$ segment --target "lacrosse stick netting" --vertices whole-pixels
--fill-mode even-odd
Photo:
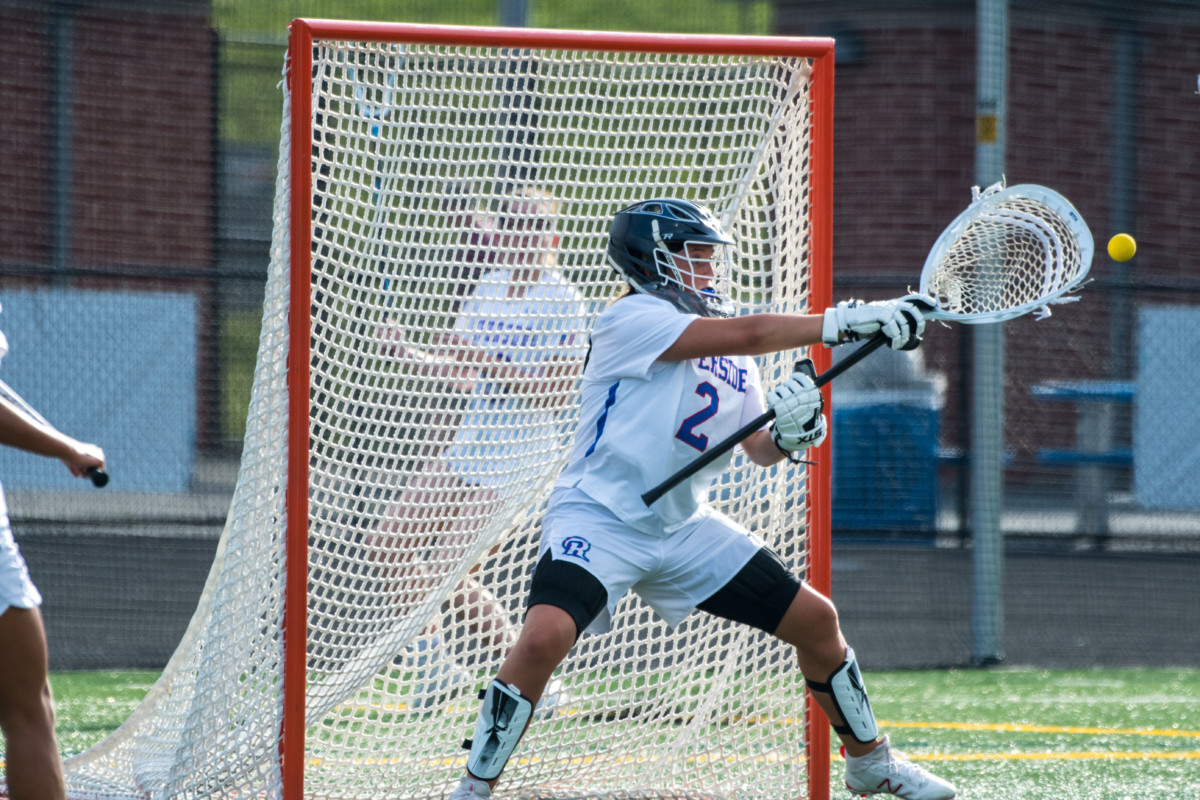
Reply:
[[[1094,250],[1093,237],[1081,216],[1065,198],[1048,188],[1035,185],[1020,185],[1006,188],[1000,182],[983,191],[974,189],[974,201],[941,235],[930,252],[921,275],[920,292],[933,298],[938,308],[928,316],[968,323],[1006,321],[1039,308],[1038,317],[1050,315],[1049,304],[1074,301],[1078,298],[1063,296],[1080,285],[1090,269]]]

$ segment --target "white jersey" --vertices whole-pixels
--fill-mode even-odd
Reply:
[[[729,465],[732,453],[717,459],[647,508],[639,496],[694,460],[710,446],[724,440],[765,410],[759,368],[750,356],[710,357],[672,363],[657,360],[699,316],[680,312],[666,300],[635,293],[612,304],[597,320],[591,336],[591,349],[581,385],[581,413],[573,452],[555,487],[575,487],[610,509],[628,525],[651,535],[664,535],[693,516],[706,500],[713,480]]]
[[[41,595],[31,580],[25,563],[17,547],[11,530],[3,488],[0,485],[0,615],[10,606],[21,608],[31,608],[39,606],[42,601]],[[0,360],[8,351],[7,339],[0,331]]]
[[[542,271],[536,283],[527,287],[519,297],[510,291],[516,285],[511,269],[497,269],[484,274],[470,296],[462,304],[454,329],[458,336],[493,357],[520,368],[532,378],[537,377],[549,363],[582,359],[585,353],[586,327],[585,300],[574,286],[554,272]],[[508,384],[483,381],[473,390],[464,419],[447,454],[459,478],[470,483],[498,487],[514,469],[529,469],[528,463],[537,460],[548,462],[559,439],[553,410],[539,407],[509,393]]]

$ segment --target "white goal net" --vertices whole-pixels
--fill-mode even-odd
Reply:
[[[159,681],[127,723],[100,746],[68,761],[70,796],[180,798],[291,797],[334,798],[443,798],[462,774],[479,700],[521,624],[525,594],[537,551],[541,506],[570,448],[578,373],[592,319],[624,286],[603,258],[609,220],[621,206],[654,196],[681,196],[710,205],[737,236],[741,259],[730,284],[738,311],[805,312],[828,287],[828,258],[813,251],[814,229],[829,221],[830,127],[813,123],[832,101],[817,89],[832,52],[825,40],[672,37],[296,22],[286,79],[274,240],[243,462],[219,551],[189,630]],[[554,679],[498,790],[499,798],[770,798],[823,796],[829,785],[820,756],[807,757],[807,700],[791,652],[770,637],[697,612],[672,630],[632,595],[622,602],[611,634],[582,638]],[[715,505],[767,539],[798,573],[809,574],[813,542],[829,534],[814,519],[809,497],[828,474],[794,467],[753,468],[739,455],[712,492]],[[762,358],[765,385],[783,379],[802,352]]]

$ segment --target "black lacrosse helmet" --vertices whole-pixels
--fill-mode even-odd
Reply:
[[[637,291],[664,298],[683,311],[711,317],[728,317],[733,315],[733,304],[722,289],[726,285],[735,254],[733,239],[710,210],[687,200],[661,198],[641,201],[614,214],[607,250],[608,261],[624,275]],[[714,263],[713,290],[697,291],[684,281],[674,255],[685,254],[687,243],[714,244]]]

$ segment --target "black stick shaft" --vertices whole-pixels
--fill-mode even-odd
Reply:
[[[770,421],[776,414],[769,409],[725,439],[710,448],[687,465],[641,496],[643,501],[648,507],[676,486],[734,447],[738,443]],[[886,337],[878,335],[814,379],[816,386],[821,387],[840,375],[886,343]]]

